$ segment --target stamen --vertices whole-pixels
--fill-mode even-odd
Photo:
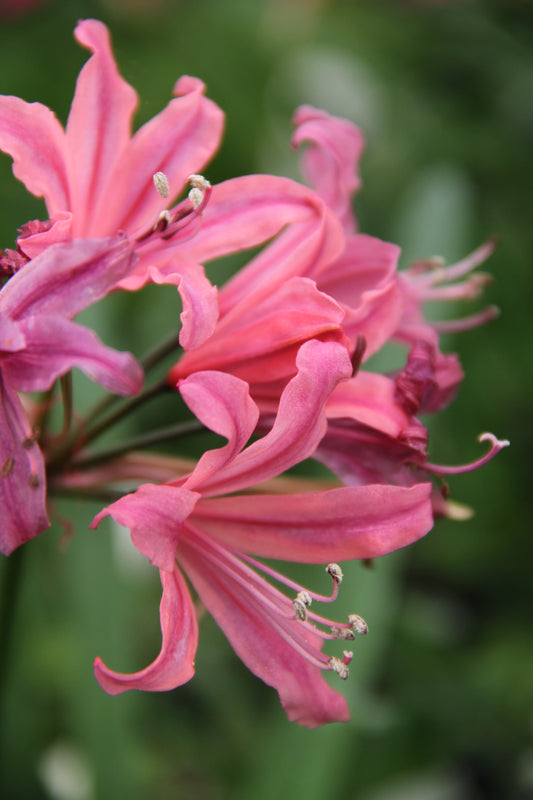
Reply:
[[[343,628],[332,626],[331,631],[333,637],[342,641],[355,640],[355,635],[354,631],[349,628]]]
[[[349,676],[349,670],[348,666],[353,657],[353,653],[350,651],[345,651],[342,659],[335,657],[331,657],[328,661],[329,669],[337,673],[342,680],[346,680]]]
[[[365,620],[361,616],[354,614],[348,616],[348,621],[351,626],[352,630],[356,633],[360,635],[366,635],[368,632],[368,626]]]
[[[158,193],[161,197],[165,199],[169,197],[169,185],[167,177],[163,172],[159,171],[153,175],[153,179],[154,185]]]
[[[203,202],[206,194],[211,187],[211,183],[201,175],[193,174],[189,176],[188,181],[191,185],[191,189],[188,196],[193,206],[194,210],[198,210]]]
[[[478,437],[478,441],[482,443],[486,441],[490,442],[490,449],[486,455],[474,461],[464,465],[455,467],[438,465],[434,464],[428,462],[424,464],[424,469],[437,475],[450,474],[461,474],[475,470],[487,463],[501,450],[510,445],[510,441],[506,440],[498,440],[492,433],[483,433]]]
[[[335,563],[329,563],[325,569],[325,570],[332,578],[335,584],[339,585],[343,579],[343,574],[341,569],[339,565]]]
[[[497,238],[493,237],[479,247],[463,259],[447,267],[444,266],[442,260],[435,258],[429,259],[425,262],[418,262],[403,273],[407,275],[417,284],[434,285],[440,283],[453,281],[471,272],[488,258],[493,252],[497,244]],[[425,263],[429,269],[422,270]]]
[[[463,332],[483,325],[499,316],[501,310],[496,306],[490,306],[480,312],[457,320],[452,320],[432,322],[433,328],[439,333],[450,334]]]
[[[316,595],[301,587],[265,565],[227,545],[223,545],[205,534],[189,522],[186,546],[196,549],[201,553],[205,571],[213,571],[213,578],[223,573],[230,582],[232,592],[238,601],[263,618],[272,628],[298,655],[318,669],[336,671],[344,680],[348,675],[348,666],[353,656],[353,652],[345,651],[342,658],[329,657],[321,651],[320,640],[351,640],[355,638],[354,621],[362,619],[356,615],[351,615],[347,624],[336,623],[307,611]],[[282,583],[297,589],[297,596],[293,601],[269,583],[245,562],[249,562],[253,566]],[[330,564],[326,569],[333,579],[335,594],[343,573],[338,564]],[[312,624],[311,620],[320,622],[329,627],[331,632],[326,632]],[[326,596],[325,601],[332,600]]]

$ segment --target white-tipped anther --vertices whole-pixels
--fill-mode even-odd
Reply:
[[[193,174],[188,177],[188,183],[192,186],[190,187],[196,188],[203,192],[205,192],[211,185],[209,181],[201,175],[197,174]]]
[[[300,599],[296,598],[293,602],[293,608],[296,618],[301,621],[307,621],[307,610],[306,606]]]
[[[358,634],[363,635],[367,634],[368,630],[368,626],[365,620],[361,616],[354,614],[348,615],[348,621],[353,631]]]
[[[343,578],[343,574],[341,569],[339,565],[335,563],[331,563],[326,566],[326,571],[338,585],[341,583]]]
[[[331,627],[331,632],[336,638],[342,641],[351,641],[355,639],[355,635],[354,631],[350,628]]]
[[[328,666],[330,670],[336,672],[342,680],[346,680],[349,676],[349,668],[347,664],[342,660],[336,657],[330,657],[328,661]]]
[[[154,185],[159,195],[163,198],[169,198],[169,185],[167,177],[163,172],[159,171],[153,175],[153,179]]]
[[[307,607],[311,607],[312,599],[310,593],[307,591],[303,590],[298,593],[297,598],[300,601]]]
[[[193,206],[194,210],[198,209],[202,203],[204,198],[204,194],[199,188],[193,187],[189,192],[188,197]]]

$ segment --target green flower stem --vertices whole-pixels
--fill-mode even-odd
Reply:
[[[151,350],[147,352],[145,356],[140,361],[141,365],[146,373],[168,355],[175,351],[177,352],[181,349],[179,343],[179,335],[177,332],[173,332],[172,334],[157,345]]]
[[[4,736],[7,736],[7,731],[2,730],[1,722],[4,718],[3,709],[6,682],[10,665],[11,647],[14,629],[17,603],[20,592],[22,573],[22,568],[25,555],[25,547],[23,546],[15,550],[8,559],[4,559],[2,588],[0,598],[0,752],[3,752]]]
[[[166,391],[172,391],[165,378],[125,402],[115,411],[92,427],[87,427],[87,420],[82,420],[69,436],[61,442],[55,450],[51,452],[47,460],[47,466],[49,473],[57,471],[65,462],[69,461],[74,453],[95,439],[137,408],[154,397]],[[115,400],[114,396],[110,399]]]
[[[192,420],[187,422],[179,423],[130,438],[116,445],[108,447],[88,456],[72,460],[72,469],[85,469],[110,460],[126,453],[176,438],[204,431],[205,427],[197,420]]]

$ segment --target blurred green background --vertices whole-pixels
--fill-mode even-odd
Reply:
[[[367,568],[348,564],[337,613],[355,610],[367,619],[371,633],[357,647],[349,681],[342,685],[352,712],[352,722],[309,732],[287,722],[275,694],[246,671],[210,618],[202,619],[196,678],[175,692],[107,697],[95,683],[90,665],[97,654],[117,670],[140,669],[159,648],[158,609],[160,588],[156,573],[131,554],[125,534],[86,530],[98,506],[58,503],[57,515],[74,523],[71,539],[59,524],[25,548],[20,556],[21,592],[8,611],[14,628],[9,652],[0,654],[5,668],[1,712],[2,757],[0,797],[12,800],[95,800],[189,798],[200,800],[343,797],[347,800],[523,800],[533,797],[533,687],[531,489],[531,309],[533,76],[533,5],[523,0],[441,2],[278,0],[51,0],[22,15],[0,19],[0,92],[43,102],[66,121],[76,75],[87,56],[71,38],[76,19],[95,15],[110,26],[120,70],[141,94],[139,125],[167,103],[175,79],[184,72],[201,77],[228,116],[224,146],[206,174],[212,182],[249,172],[264,171],[298,176],[297,157],[289,148],[291,114],[300,103],[312,103],[360,124],[368,141],[361,168],[364,185],[356,205],[362,230],[402,245],[404,266],[416,258],[437,254],[453,261],[495,234],[501,242],[485,269],[496,278],[485,299],[502,307],[500,320],[447,341],[446,348],[459,350],[467,377],[453,406],[430,422],[432,462],[460,463],[479,456],[476,434],[489,429],[513,445],[483,470],[450,480],[453,497],[476,508],[474,519],[460,524],[441,520],[426,539]],[[176,322],[176,297],[155,288],[85,315],[107,342],[143,353]],[[28,219],[45,217],[44,207],[13,179],[9,158],[0,157],[0,247],[12,247],[16,228]],[[322,570],[303,570],[304,580],[321,589]],[[6,560],[0,563],[0,580],[7,578]]]

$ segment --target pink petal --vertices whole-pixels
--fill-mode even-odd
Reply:
[[[135,493],[126,495],[100,512],[94,519],[90,527],[95,529],[105,516],[111,516],[118,524],[130,529],[133,544],[153,565],[169,572],[173,570],[176,548],[181,532],[183,523],[190,514],[200,495],[185,489],[167,485],[157,486],[146,484],[139,487]]]
[[[14,353],[23,350],[26,344],[26,340],[17,323],[12,321],[9,316],[0,311],[0,354]]]
[[[162,634],[162,646],[160,654],[151,665],[141,671],[131,674],[113,672],[98,657],[94,663],[94,674],[101,687],[110,695],[116,695],[131,689],[137,689],[145,691],[168,691],[189,681],[194,673],[194,661],[198,640],[198,628],[194,607],[189,593],[182,576],[175,565],[172,572],[160,571],[163,592],[160,608],[160,615]]]
[[[281,702],[290,720],[311,728],[331,721],[348,721],[349,713],[345,699],[331,688],[323,678],[320,669],[313,666],[293,649],[270,624],[268,617],[257,605],[250,589],[237,575],[222,574],[206,549],[198,545],[188,536],[179,546],[179,558],[203,602],[225,634],[238,656],[254,674],[278,691]],[[304,635],[307,641],[316,648],[320,648],[320,639],[307,630]]]
[[[306,563],[317,563],[378,557],[405,546],[424,536],[434,526],[430,499],[431,483],[420,483],[410,488],[381,485],[343,487],[323,492],[297,495],[245,495],[200,500],[195,510],[195,518],[207,532],[231,546],[256,555]]]
[[[2,368],[7,380],[19,391],[47,390],[57,378],[76,366],[90,378],[112,392],[124,395],[134,394],[141,388],[143,381],[143,371],[131,354],[117,351],[103,345],[93,331],[61,317],[41,314],[21,320],[18,326],[26,341],[26,349],[3,358]]]
[[[34,259],[51,246],[58,243],[69,242],[71,239],[72,214],[69,212],[58,212],[50,222],[50,227],[32,234],[18,237],[17,244],[20,250],[30,259]]]
[[[182,301],[183,310],[180,315],[181,327],[179,335],[180,345],[186,350],[197,348],[212,335],[215,329],[218,317],[218,289],[209,282],[201,265],[185,263],[180,258],[166,263],[163,268],[150,267],[143,276],[137,273],[127,278],[120,284],[121,288],[134,289],[148,281],[158,284],[172,284],[176,285]]]
[[[276,476],[308,457],[312,454],[326,431],[327,425],[324,408],[327,399],[339,381],[346,379],[351,375],[352,368],[345,348],[337,343],[312,340],[303,344],[298,353],[297,362],[298,374],[289,382],[280,399],[279,410],[272,429],[267,435],[252,444],[223,469],[203,482],[202,489],[204,496],[237,491]]]
[[[320,289],[330,295],[345,308],[346,314],[343,327],[354,345],[359,335],[366,337],[365,360],[385,344],[397,328],[405,308],[405,298],[398,281],[397,266],[400,248],[370,236],[361,234],[348,237],[345,250],[341,257],[334,262],[323,267],[320,272],[312,274]]]
[[[397,401],[395,396],[396,390],[394,381],[383,375],[363,371],[359,371],[356,377],[337,386],[329,397],[326,408],[328,420],[339,419],[352,419],[382,432],[391,437],[398,438],[411,423],[411,417]]]
[[[205,452],[198,462],[196,467],[186,483],[187,488],[194,489],[209,480],[210,476],[217,475],[222,468],[233,460],[242,449],[249,439],[256,426],[259,414],[257,407],[249,395],[249,389],[247,384],[234,376],[220,372],[205,371],[193,374],[179,383],[178,388],[183,398],[193,413],[206,427],[227,439],[228,443],[223,447]]]
[[[152,225],[162,210],[179,195],[191,174],[200,173],[219,147],[224,123],[223,113],[214,103],[203,96],[205,87],[200,80],[184,75],[174,86],[174,93],[177,97],[168,104],[166,108],[137,131],[109,177],[109,190],[102,196],[99,209],[90,223],[90,230],[99,235],[117,230],[126,230],[132,235],[138,228]],[[170,199],[165,200],[159,196],[153,185],[153,175],[159,170],[166,175],[170,188]]]
[[[345,341],[341,328],[344,313],[335,301],[318,291],[314,282],[304,278],[294,278],[273,290],[270,295],[259,302],[251,304],[245,301],[219,321],[214,333],[202,346],[185,354],[169,374],[170,384],[182,376],[202,369],[217,369],[226,370],[249,383],[271,381],[292,376],[296,369],[295,364],[297,352],[302,343],[309,339],[323,337],[329,340]]]
[[[306,275],[311,268],[339,256],[344,246],[344,238],[338,222],[316,195],[308,189],[288,179],[262,175],[252,175],[231,180],[215,186],[202,219],[202,226],[194,237],[180,245],[180,257],[202,263],[239,250],[248,249],[268,240],[288,226],[286,230],[255,259],[225,286],[221,295],[221,311],[225,312],[239,301],[259,289],[268,294],[274,286],[295,275]]]
[[[100,21],[90,19],[79,22],[74,34],[80,44],[92,51],[93,55],[80,71],[66,129],[67,157],[71,199],[70,209],[73,213],[73,236],[87,236],[93,219],[102,198],[112,205],[113,195],[109,180],[117,161],[130,140],[131,120],[137,104],[137,96],[134,90],[119,74],[113,57],[108,30]]]
[[[2,522],[0,526],[0,552],[8,556],[16,547],[33,538],[49,527],[45,502],[45,480],[44,461],[40,450],[33,440],[33,434],[17,394],[12,391],[0,372],[0,506],[2,510]]]
[[[105,296],[132,268],[135,260],[131,244],[123,236],[93,240],[81,240],[53,245],[15,274],[2,289],[0,296],[0,310],[14,319],[21,319],[40,314],[60,314],[71,318],[81,310]]]
[[[38,103],[27,103],[17,97],[1,96],[0,101],[0,149],[9,154],[13,159],[13,171],[15,175],[33,195],[44,197],[50,216],[68,208],[70,200],[67,172],[65,161],[65,138],[63,129],[53,113],[46,107]]]
[[[292,140],[293,146],[298,147],[303,141],[312,143],[302,156],[304,173],[311,184],[326,203],[340,219],[346,232],[353,232],[356,226],[351,205],[353,195],[360,187],[361,183],[358,173],[358,164],[364,145],[364,140],[360,130],[352,123],[347,120],[329,115],[325,112],[310,106],[301,106],[296,113],[292,122],[297,128]]]

